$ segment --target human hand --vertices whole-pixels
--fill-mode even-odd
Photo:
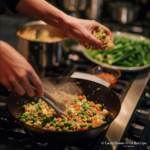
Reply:
[[[1,51],[0,60],[0,73],[1,83],[10,91],[15,91],[20,95],[24,95],[25,93],[29,96],[31,97],[35,94],[33,89],[31,85],[35,86],[37,93],[38,96],[41,97],[43,96],[43,89],[42,84],[38,76],[32,67],[24,57],[20,54],[12,47],[6,43],[2,41],[0,41],[0,47]]]
[[[69,16],[66,20],[66,24],[67,24],[66,26],[64,25],[63,29],[67,35],[77,40],[78,40],[83,46],[85,41],[86,41],[90,43],[95,46],[95,49],[99,49],[104,50],[105,48],[102,42],[102,41],[99,40],[95,38],[92,34],[92,32],[93,30],[99,28],[97,27],[102,27],[102,28],[109,37],[110,35],[110,39],[113,43],[114,40],[110,30],[106,27],[99,23],[93,20],[89,20],[79,19],[72,17]]]

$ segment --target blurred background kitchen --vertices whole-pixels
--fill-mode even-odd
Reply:
[[[68,14],[73,16],[75,17],[87,19],[93,19],[98,21],[104,25],[111,29],[111,31],[122,31],[134,33],[142,35],[146,37],[150,37],[150,1],[148,0],[47,0],[47,1]],[[0,20],[1,22],[1,29],[0,27],[1,32],[0,33],[1,39],[7,42],[11,45],[16,48],[16,41],[17,43],[16,32],[17,28],[24,24],[25,23],[31,21],[35,20],[34,19],[19,13],[18,14],[14,14],[10,12],[11,11],[7,9],[6,14],[2,15]]]

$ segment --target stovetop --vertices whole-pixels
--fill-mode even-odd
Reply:
[[[137,150],[136,144],[131,146],[127,144],[128,140],[132,143],[132,140],[138,142],[142,140],[147,143],[145,146],[149,145],[147,140],[146,142],[146,138],[148,138],[148,131],[150,137],[150,131],[148,127],[150,124],[150,117],[147,116],[145,124],[136,120],[135,116],[137,109],[141,109],[147,111],[149,116],[150,109],[147,108],[150,106],[150,81],[148,82],[150,69],[146,69],[145,71],[139,72],[130,73],[122,72],[122,76],[118,80],[115,85],[112,89],[119,97],[122,104],[121,110],[117,118],[113,122],[107,130],[97,137],[93,139],[90,143],[83,143],[73,146],[67,146],[55,145],[47,143],[38,143],[32,140],[20,127],[11,117],[9,113],[7,112],[6,101],[10,93],[1,85],[0,88],[0,136],[0,149],[21,149],[36,149],[36,150],[40,149],[65,150],[107,150],[111,149],[116,150],[120,150],[128,148],[132,149]],[[92,69],[95,65],[86,59],[80,52],[75,52],[73,51],[69,54],[73,55],[77,54],[81,59],[77,61],[70,60],[63,66],[52,68],[46,68],[45,77],[69,77],[75,71],[79,72],[90,73]],[[118,142],[126,143],[125,145],[123,144],[120,145]],[[136,129],[136,123],[138,125]],[[143,133],[139,135],[139,132]],[[135,132],[134,130],[133,130],[135,126]],[[139,136],[140,138],[136,137]],[[130,128],[133,127],[133,129]]]

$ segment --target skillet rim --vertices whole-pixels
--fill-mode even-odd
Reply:
[[[109,89],[112,93],[113,91],[114,96],[115,94],[117,98],[118,98],[120,107],[118,112],[116,116],[111,120],[105,124],[102,125],[94,128],[92,128],[85,130],[75,131],[71,132],[67,131],[56,131],[46,130],[31,126],[26,124],[22,122],[11,113],[8,107],[8,101],[10,101],[11,94],[12,95],[17,92],[13,91],[9,96],[7,100],[6,104],[8,111],[13,117],[14,118],[16,119],[18,124],[20,123],[24,125],[25,126],[29,127],[33,129],[40,130],[37,132],[44,131],[50,133],[60,133],[73,134],[71,133],[75,134],[73,133],[77,134],[83,132],[83,133],[89,131],[95,130],[95,129],[110,125],[118,115],[120,113],[121,107],[121,103],[119,98],[115,92],[107,87],[99,83],[92,81],[84,79],[77,78],[65,77],[49,77],[46,79],[54,79],[52,78],[60,79],[64,79],[62,78],[67,79],[73,79],[82,80],[98,84],[99,85],[104,86],[102,87]]]

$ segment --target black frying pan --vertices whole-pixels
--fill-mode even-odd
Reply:
[[[68,145],[76,144],[82,142],[86,142],[99,135],[105,130],[109,127],[110,123],[114,120],[119,113],[121,106],[120,100],[119,99],[115,93],[110,89],[100,84],[86,80],[79,79],[73,78],[51,78],[47,79],[49,80],[55,85],[59,85],[60,83],[73,82],[78,84],[83,90],[83,94],[87,96],[88,101],[93,101],[97,103],[104,104],[104,106],[106,106],[109,113],[107,117],[107,123],[99,127],[94,128],[82,131],[71,132],[59,131],[53,131],[43,130],[38,128],[32,127],[23,123],[20,121],[20,117],[23,112],[22,106],[33,101],[37,102],[39,97],[35,96],[31,98],[26,95],[22,96],[23,97],[19,96],[16,92],[11,93],[9,97],[7,102],[8,110],[21,126],[25,131],[28,134],[36,141],[39,142],[43,142],[56,143]],[[114,116],[112,114],[113,112]]]

